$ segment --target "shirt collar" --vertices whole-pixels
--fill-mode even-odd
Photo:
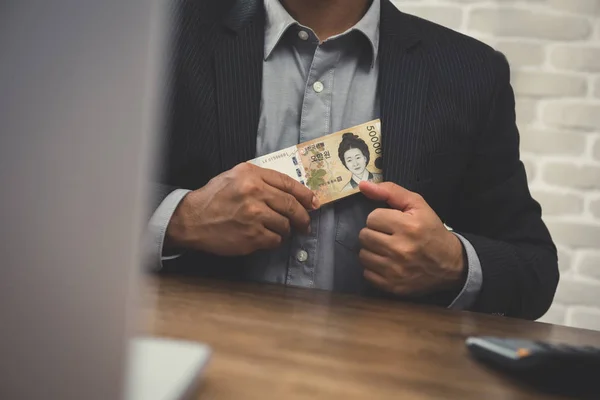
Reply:
[[[264,0],[264,3],[266,15],[265,36],[264,59],[266,61],[276,46],[287,29],[294,24],[298,24],[282,5],[279,0]]]
[[[372,54],[371,68],[374,66],[378,55],[378,51],[380,35],[380,24],[381,0],[373,0],[368,10],[361,20],[352,28],[349,30],[356,30],[361,32],[368,39],[371,46]]]
[[[278,0],[264,0],[266,14],[264,60],[266,61],[285,33],[290,26],[295,25],[302,26],[292,17]],[[345,32],[332,38],[341,36],[353,31],[361,32],[368,40],[370,44],[372,52],[371,68],[375,65],[378,54],[380,24],[381,0],[373,0],[369,8],[363,17],[356,25]]]

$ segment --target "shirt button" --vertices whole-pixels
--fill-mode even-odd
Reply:
[[[306,261],[308,258],[308,254],[305,250],[301,250],[297,252],[296,257],[298,261],[302,263]]]
[[[316,93],[321,93],[324,89],[324,84],[319,81],[318,81],[313,84],[313,88]]]
[[[298,36],[301,40],[305,41],[308,40],[309,36],[309,35],[306,31],[301,30],[298,32]]]

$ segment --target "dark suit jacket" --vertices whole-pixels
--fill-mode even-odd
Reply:
[[[515,106],[508,63],[500,53],[473,39],[427,21],[402,13],[388,0],[382,0],[380,35],[380,74],[379,87],[384,155],[384,178],[421,194],[442,220],[468,239],[477,251],[483,269],[483,287],[472,310],[535,319],[544,314],[552,301],[559,278],[556,249],[542,220],[539,204],[530,196],[525,171],[519,155],[519,135],[515,122]],[[254,157],[260,109],[265,15],[261,0],[187,0],[177,9],[171,75],[164,165],[155,197],[156,205],[174,188],[198,189],[218,174]],[[224,258],[197,252],[188,252],[178,260],[166,263],[163,272],[190,273],[244,280],[246,257]],[[336,271],[335,290],[361,293],[377,293],[362,279],[362,271]],[[358,256],[358,237],[341,236],[334,249],[336,260]],[[437,293],[416,300],[447,306],[456,293]],[[368,201],[358,195],[344,201]]]

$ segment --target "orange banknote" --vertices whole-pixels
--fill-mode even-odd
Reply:
[[[323,205],[359,192],[358,183],[365,180],[376,182],[382,182],[382,158],[381,123],[379,119],[337,132],[272,153],[255,159],[248,162],[258,166],[278,171],[295,179],[312,190]]]

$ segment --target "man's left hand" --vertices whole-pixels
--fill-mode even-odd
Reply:
[[[465,264],[462,245],[459,239],[447,229],[437,215],[420,195],[389,182],[379,184],[363,181],[359,186],[362,193],[373,200],[386,202],[392,209],[377,209],[368,216],[367,225],[360,233],[359,238],[362,247],[359,255],[361,262],[365,269],[364,274],[365,278],[378,287],[388,292],[405,296],[420,295],[442,290],[455,289],[464,283]]]

